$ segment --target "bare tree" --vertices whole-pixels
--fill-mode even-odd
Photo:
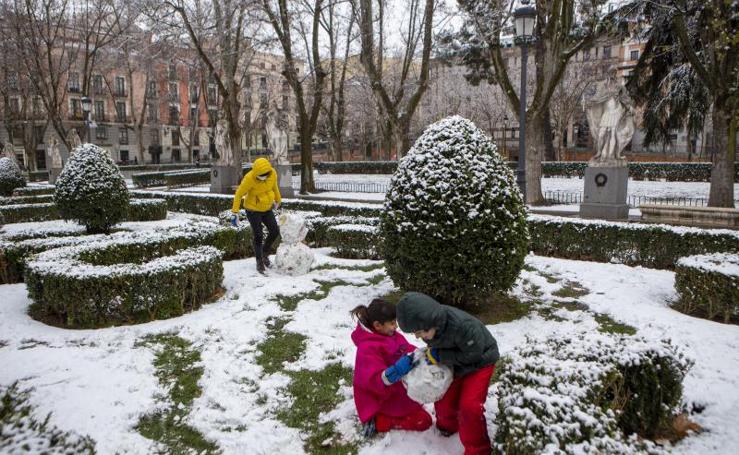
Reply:
[[[385,38],[385,12],[386,2],[382,0],[377,3],[377,16],[375,16],[373,5],[374,0],[359,0],[359,22],[361,38],[361,61],[368,76],[375,96],[384,113],[384,117],[386,134],[390,135],[399,159],[409,147],[409,139],[408,135],[412,118],[428,85],[429,69],[432,41],[432,34],[435,6],[435,0],[410,0],[407,4],[408,15],[403,34],[403,49],[397,65],[394,65],[398,73],[394,80],[388,78],[385,69],[389,57],[386,53]],[[421,56],[419,68],[417,60],[419,47]]]
[[[295,94],[298,117],[298,130],[301,148],[301,180],[300,193],[315,192],[315,184],[313,176],[312,149],[312,139],[316,130],[321,107],[324,86],[327,73],[323,66],[319,49],[319,37],[323,0],[305,0],[299,4],[296,2],[289,5],[287,0],[261,0],[263,9],[271,26],[275,33],[284,55],[284,65],[282,74]],[[298,59],[297,42],[293,35],[295,29],[306,45],[305,57],[308,63],[306,74],[301,74],[298,70]]]

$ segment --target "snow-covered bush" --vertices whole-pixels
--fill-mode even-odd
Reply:
[[[336,249],[336,254],[338,257],[351,259],[380,259],[381,256],[378,250],[379,241],[377,233],[377,226],[358,224],[340,224],[329,226],[326,230],[326,237],[328,245]]]
[[[731,322],[739,324],[739,254],[721,253],[691,256],[679,259],[675,271],[675,287],[680,297],[673,307],[677,310],[687,314],[710,319],[717,319],[727,323]]]
[[[5,219],[7,223],[18,223],[54,220],[60,219],[61,215],[57,205],[54,203],[33,203],[31,204],[12,204],[4,205],[0,204],[0,213]],[[162,199],[134,199],[129,201],[123,221],[153,221],[165,219],[167,214],[167,202]]]
[[[51,423],[48,415],[40,415],[30,403],[28,391],[19,390],[17,382],[7,387],[0,385],[0,453],[12,454],[33,453],[53,455],[80,454],[96,454],[95,443],[90,437],[64,431]]]
[[[125,239],[117,241],[108,240],[48,250],[32,258],[26,265],[25,279],[29,295],[33,302],[28,310],[32,317],[45,322],[71,328],[92,328],[112,325],[138,323],[174,317],[196,309],[213,297],[220,288],[223,276],[222,252],[210,245],[178,250],[170,246]]]
[[[204,220],[187,222],[180,226],[134,232],[115,232],[109,235],[104,234],[86,235],[78,230],[50,232],[47,238],[32,238],[25,241],[0,235],[0,284],[22,282],[26,262],[31,256],[51,249],[102,241],[129,242],[145,243],[149,249],[155,249],[164,253],[168,251],[204,245],[213,246],[223,251],[226,259],[234,259],[247,257],[253,254],[251,231],[247,225],[242,225],[236,229],[223,227],[213,222]],[[136,255],[126,256],[121,255],[122,250],[106,250],[107,257],[103,259],[106,263],[117,263],[134,262],[138,260]]]
[[[528,232],[526,224],[526,210],[510,169],[497,153],[495,144],[470,121],[457,115],[442,120],[428,127],[400,163],[391,181],[380,222],[380,234],[383,239],[382,251],[389,275],[397,287],[425,292],[451,304],[470,303],[484,299],[494,292],[509,289],[518,277],[528,250]]]
[[[13,192],[16,188],[24,187],[26,186],[26,182],[21,170],[13,160],[7,157],[2,157],[0,160],[0,196],[11,196]]]
[[[113,225],[124,219],[128,208],[129,196],[125,181],[118,168],[104,149],[92,144],[83,144],[74,150],[56,182],[54,200],[63,219],[76,221],[86,226],[89,233],[108,232]]]
[[[562,453],[646,453],[659,451],[651,442],[638,440],[636,436],[650,439],[668,427],[681,401],[683,379],[692,363],[669,341],[649,341],[640,337],[605,334],[594,332],[540,339],[529,339],[524,348],[510,354],[499,378],[499,409],[495,442],[500,453],[519,454]]]

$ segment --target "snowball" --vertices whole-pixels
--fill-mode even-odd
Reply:
[[[439,401],[444,395],[453,381],[453,373],[450,367],[438,364],[436,365],[429,364],[425,361],[426,349],[419,349],[414,354],[414,358],[418,363],[402,380],[407,390],[408,396],[415,401],[424,404]]]
[[[283,243],[292,244],[302,242],[306,237],[309,232],[303,217],[294,213],[284,213],[279,216],[278,223],[280,227],[280,234]]]
[[[278,270],[283,274],[293,276],[303,275],[309,272],[314,260],[314,255],[308,246],[301,243],[295,243],[291,244],[283,243],[277,249],[275,260],[275,264]]]

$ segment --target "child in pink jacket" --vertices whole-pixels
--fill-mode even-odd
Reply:
[[[381,299],[374,299],[369,306],[361,305],[350,312],[359,321],[351,337],[357,348],[353,383],[355,403],[360,420],[364,424],[365,436],[370,436],[376,432],[386,432],[392,429],[399,429],[411,431],[424,431],[432,425],[432,417],[420,405],[409,398],[405,389],[399,380],[413,368],[412,352],[416,349],[397,331],[396,310],[394,305]]]

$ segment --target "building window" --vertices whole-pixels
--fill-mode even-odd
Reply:
[[[160,144],[159,143],[159,131],[155,129],[151,130],[151,144],[156,145]]]
[[[128,145],[129,141],[128,133],[128,129],[126,128],[120,128],[119,131],[119,143],[122,145]]]
[[[42,112],[42,106],[41,99],[37,97],[34,97],[32,103],[32,111],[35,116],[40,116]]]
[[[70,98],[72,116],[75,118],[80,119],[82,118],[82,113],[80,99],[72,98],[71,100]]]
[[[289,91],[290,87],[288,82],[287,80],[283,80],[282,83],[282,91],[284,92]]]
[[[169,109],[169,118],[170,124],[174,125],[178,125],[180,116],[179,114],[179,110],[177,106],[170,106]]]
[[[217,94],[216,87],[214,86],[208,86],[207,90],[208,98],[208,104],[211,105],[216,105],[217,103]]]
[[[155,104],[149,104],[148,107],[148,121],[151,123],[157,123],[158,121],[158,106]]]
[[[116,105],[116,111],[117,121],[123,123],[127,122],[126,113],[126,104],[123,102],[117,102]]]
[[[107,130],[106,126],[102,125],[98,125],[95,129],[97,139],[107,139]]]
[[[173,82],[169,83],[169,95],[172,97],[177,97],[178,95],[178,85],[176,82]]]
[[[266,90],[267,86],[267,78],[265,77],[260,77],[260,90]]]
[[[609,46],[607,46],[603,48],[603,58],[606,59],[610,59],[611,57],[611,47]]]
[[[199,97],[198,88],[196,84],[191,84],[189,88],[190,102],[194,104],[198,102]]]
[[[196,130],[193,136],[193,145],[195,146],[199,146],[200,144],[200,133]]]
[[[197,107],[191,107],[190,112],[190,120],[193,125],[197,125],[198,110]]]
[[[173,146],[179,146],[180,144],[180,136],[179,131],[175,130],[174,129],[171,133],[171,142]]]
[[[18,73],[14,72],[8,74],[8,86],[9,90],[14,91],[18,90]]]
[[[157,91],[156,82],[154,81],[150,81],[152,82],[149,82],[148,92],[148,96],[151,97],[156,97],[157,95]]]
[[[181,160],[181,154],[180,149],[176,148],[177,149],[172,149],[172,161],[175,162],[180,162]]]
[[[10,98],[9,101],[9,109],[12,114],[19,114],[20,112],[20,99],[18,98]]]
[[[210,126],[214,126],[216,123],[218,119],[218,114],[216,109],[208,109],[209,125]]]
[[[39,144],[44,143],[44,139],[45,127],[41,125],[37,125],[35,126],[34,127],[34,138],[36,143]]]
[[[69,78],[69,91],[71,92],[78,93],[81,91],[80,88],[80,78],[79,73],[75,72],[71,72]]]
[[[169,79],[171,80],[175,80],[177,77],[177,69],[176,64],[170,64],[168,74],[169,72]]]
[[[633,50],[631,51],[630,52],[630,60],[634,61],[639,59],[639,51],[637,50]]]
[[[104,101],[100,100],[96,100],[95,102],[94,113],[96,122],[97,121],[105,121],[105,116]]]
[[[120,156],[120,161],[125,163],[129,161],[129,154],[128,150],[120,150],[119,154]]]
[[[125,83],[125,78],[123,77],[116,77],[115,80],[115,92],[116,96],[123,97],[121,96],[126,96]]]
[[[103,77],[100,75],[94,75],[93,78],[92,82],[93,92],[95,95],[102,95],[103,93]]]

